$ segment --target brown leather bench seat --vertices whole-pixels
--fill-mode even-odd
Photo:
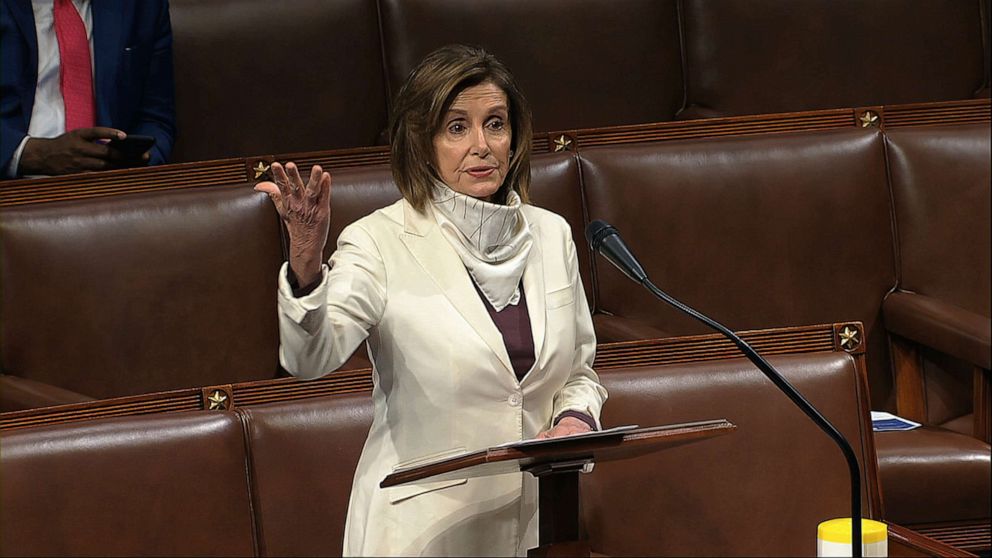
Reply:
[[[580,157],[590,219],[600,218],[615,223],[652,278],[662,289],[734,329],[855,319],[865,323],[869,379],[874,409],[893,409],[896,397],[882,308],[887,294],[898,286],[899,274],[882,133],[875,130],[845,130],[819,133],[703,141],[661,143],[584,149]],[[894,497],[886,503],[886,513],[924,523],[974,519],[976,509],[986,509],[982,518],[988,518],[989,483],[970,481],[992,475],[989,444],[936,428],[927,436],[912,433],[879,437],[883,492],[893,489]],[[990,132],[987,125],[916,132],[950,151],[963,143],[969,147],[960,159],[948,153],[940,166],[925,159],[940,156],[922,148],[899,154],[907,166],[943,169],[948,194],[958,188],[971,192],[976,202],[955,217],[932,210],[933,225],[962,219],[950,226],[968,229],[967,238],[980,237],[989,224],[988,179],[975,181],[974,174],[988,176],[989,147],[975,139]],[[705,331],[703,326],[659,303],[610,266],[597,266],[597,308],[680,335]],[[962,282],[976,287],[955,299],[986,316],[972,320],[978,338],[971,345],[988,349],[988,283],[978,285],[984,269]],[[948,264],[964,273],[968,265],[987,266],[989,252],[977,253],[987,237],[951,253]],[[947,283],[953,283],[955,275],[940,272],[944,258],[931,251],[927,266]],[[920,319],[921,327],[936,333],[918,339],[925,343],[940,332],[935,319]],[[912,479],[905,473],[887,473],[887,467],[912,463]],[[899,238],[920,233],[911,225]],[[941,197],[944,203],[956,204],[954,195]],[[976,492],[982,494],[981,507],[974,506]]]
[[[385,144],[391,98],[420,59],[434,48],[457,42],[481,45],[508,64],[534,107],[535,130],[542,132],[697,118],[962,99],[988,94],[988,7],[975,0],[807,0],[799,10],[793,0],[586,0],[578,3],[567,0],[285,0],[276,15],[265,0],[174,0],[170,4],[174,42],[177,117],[179,131],[173,159],[178,162]]]
[[[989,417],[971,416],[976,386],[987,385],[992,357],[992,335],[990,325],[992,313],[992,224],[990,218],[992,171],[989,125],[974,124],[949,127],[918,127],[894,130],[886,134],[899,253],[900,276],[899,289],[888,296],[883,305],[884,322],[898,352],[913,346],[925,347],[912,361],[920,361],[912,379],[926,388],[917,398],[927,401],[925,408],[901,406],[900,411],[919,421],[956,430],[991,441]],[[912,385],[903,390],[908,399]]]
[[[198,412],[111,419],[0,433],[4,476],[0,477],[0,552],[4,555],[329,555],[340,555],[345,514],[355,466],[371,421],[371,400],[363,393],[263,405],[230,413]],[[740,427],[731,435],[671,449],[627,463],[603,464],[583,480],[584,523],[594,550],[611,555],[769,555],[815,555],[815,523],[849,513],[847,469],[836,447],[748,362],[733,360],[610,370],[601,376],[610,393],[605,423],[652,425],[726,417]],[[772,361],[849,437],[864,467],[865,514],[879,514],[871,440],[866,424],[867,398],[852,357],[842,351],[773,357]]]
[[[251,496],[247,476],[247,451],[241,419],[233,413],[195,412],[109,419],[4,432],[0,435],[2,470],[0,477],[0,552],[5,556],[248,556],[256,554]]]
[[[275,304],[276,272],[283,259],[278,219],[267,198],[244,185],[4,208],[0,215],[0,255],[3,271],[0,304],[1,381],[8,386],[7,375],[54,386],[96,399],[276,376],[278,336]],[[17,394],[4,390],[5,411],[25,407],[38,399],[13,400]],[[74,401],[68,395],[48,389],[49,405]]]
[[[884,491],[886,519],[904,525],[934,523],[936,518],[945,518],[963,522],[988,519],[992,502],[992,478],[989,474],[990,452],[989,445],[971,436],[948,431],[938,427],[924,427],[920,429],[904,432],[883,432],[875,434],[880,482]],[[935,516],[934,510],[940,510],[940,515]]]
[[[736,330],[854,320],[864,322],[873,408],[893,409],[895,398],[883,311],[884,296],[912,274],[898,266],[898,247],[916,226],[911,218],[894,223],[883,133],[873,129],[585,148],[578,152],[541,155],[534,159],[533,200],[567,217],[579,246],[586,221],[602,217],[616,224],[658,285]],[[277,218],[268,201],[244,185],[0,209],[0,372],[76,392],[65,397],[97,397],[273,377],[276,373],[275,274],[283,258]],[[580,270],[602,339],[702,332],[702,328],[651,299],[613,268],[580,249]],[[917,133],[936,146],[971,145],[968,157],[954,158],[957,147],[945,151],[955,164],[919,162],[938,150],[904,148],[893,160],[914,173],[914,164],[944,169],[946,179],[919,181],[932,186],[959,182],[988,196],[988,184],[967,177],[988,175],[988,148],[988,124],[973,127],[943,127]],[[348,222],[398,198],[387,167],[381,166],[335,171],[331,238]],[[968,221],[974,230],[989,227],[988,206],[974,203],[964,212],[937,213],[927,219]],[[949,302],[982,317],[988,339],[987,285]],[[972,467],[988,476],[989,459],[920,460],[947,479],[946,467]],[[956,510],[929,510],[934,521],[956,519]],[[964,248],[951,254],[965,265],[978,255]],[[914,455],[913,443],[891,448],[894,455]],[[920,252],[937,265],[942,251]],[[941,490],[938,483],[926,483],[920,490]],[[960,455],[973,455],[975,447],[967,444]],[[904,249],[905,263],[919,257]],[[908,438],[880,437],[883,444]],[[896,135],[898,146],[912,138]],[[973,478],[969,471],[950,477]],[[927,296],[942,297],[936,287]]]
[[[977,1],[938,0],[810,0],[799,3],[776,0],[682,0],[680,4],[685,42],[687,106],[679,117],[708,117],[915,102],[938,98],[961,99],[988,95],[988,61],[980,45],[988,45],[982,28],[988,29],[988,15]]]

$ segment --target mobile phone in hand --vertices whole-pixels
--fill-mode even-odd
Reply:
[[[140,163],[143,154],[150,150],[155,143],[156,139],[152,136],[140,135],[128,135],[123,140],[117,139],[113,139],[106,145],[118,151],[127,162],[136,162]]]

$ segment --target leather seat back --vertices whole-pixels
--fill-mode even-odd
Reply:
[[[578,4],[564,0],[463,1],[459,0],[381,0],[384,62],[390,95],[395,95],[411,70],[430,52],[449,43],[481,45],[507,65],[533,108],[535,132],[669,120],[682,106],[683,86],[677,4],[674,0],[588,0]]]
[[[985,319],[985,347],[977,350],[988,358],[988,319],[990,315],[990,284],[992,280],[992,242],[990,185],[992,181],[990,166],[990,124],[967,125],[894,129],[885,133],[900,258],[900,290],[922,295],[913,299],[936,300]],[[925,377],[927,423],[943,425],[962,432],[972,432],[973,392],[973,365],[931,350],[923,350],[922,360]]]
[[[293,0],[279,2],[277,8],[267,0],[171,0],[170,5],[173,33],[177,123],[179,132],[172,159],[177,162],[376,145],[387,124],[387,102],[382,63],[376,0]]]
[[[259,529],[259,551],[264,556],[340,556],[353,475],[372,421],[372,403],[369,393],[360,393],[253,407],[239,411],[244,417],[251,454],[251,480]]]
[[[0,360],[0,371],[100,398],[276,377],[278,334],[275,296],[277,271],[283,259],[278,217],[267,197],[243,185],[4,208],[0,213]]]
[[[655,283],[666,292],[735,330],[857,320],[863,322],[868,333],[869,376],[875,408],[883,408],[892,388],[885,335],[880,319],[881,300],[895,284],[895,259],[881,134],[876,131],[842,130],[804,134],[661,143],[585,149],[579,154],[590,219],[603,219],[616,225]],[[598,310],[640,320],[677,336],[708,331],[705,326],[661,304],[610,265],[598,265]]]
[[[775,552],[784,556],[815,556],[817,523],[833,517],[850,517],[849,471],[840,449],[755,367],[742,359],[723,361],[609,370],[599,374],[610,395],[602,418],[605,426],[633,424],[648,426],[725,418],[739,427],[730,434],[673,447],[629,460],[597,464],[594,473],[582,476],[581,495],[585,523],[594,551],[611,556],[757,556]],[[859,400],[859,379],[853,359],[843,352],[773,357],[769,359],[849,440],[862,466],[863,514],[869,515],[869,494],[877,494],[870,427],[865,428],[868,410]]]
[[[853,0],[813,0],[800,3],[777,0],[683,0],[682,5],[687,73],[687,104],[713,115],[739,115],[971,98],[985,84],[987,60],[983,53],[983,33],[979,2],[951,0],[886,0],[865,2]]]
[[[234,413],[192,412],[111,419],[1,432],[3,473],[0,477],[0,554],[7,556],[248,556],[256,554],[251,498],[246,477],[247,457],[242,423]]]
[[[990,166],[990,125],[986,124],[906,128],[887,131],[886,137],[900,253],[900,288],[939,299],[987,317],[992,314],[989,286],[992,282],[992,242],[990,185],[992,181]]]

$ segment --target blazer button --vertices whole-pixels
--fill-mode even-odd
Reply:
[[[510,406],[517,407],[521,405],[522,401],[522,395],[517,392],[513,392],[508,398],[508,402]]]

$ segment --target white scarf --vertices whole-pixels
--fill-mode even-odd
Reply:
[[[516,305],[520,298],[519,286],[533,241],[531,232],[521,210],[522,203],[518,194],[512,190],[507,194],[507,205],[494,204],[456,192],[442,183],[434,183],[432,200],[435,218],[443,234],[459,256],[476,285],[497,312],[509,305]]]

